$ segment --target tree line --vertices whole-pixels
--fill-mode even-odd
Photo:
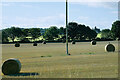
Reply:
[[[9,42],[9,39],[13,40],[11,41],[14,42],[16,38],[20,40],[18,41],[28,42],[30,41],[28,37],[31,37],[29,38],[35,41],[40,37],[41,37],[41,40],[46,40],[50,41],[59,40],[61,41],[66,39],[66,28],[62,27],[58,28],[56,26],[52,26],[49,28],[44,29],[40,28],[25,28],[13,27],[5,29],[2,30],[2,42]],[[96,38],[97,34],[101,34],[102,38],[107,38],[114,39],[119,38],[120,40],[120,21],[115,21],[112,25],[111,31],[110,29],[105,29],[103,30],[99,33],[97,33],[95,29],[91,29],[90,27],[83,24],[79,24],[75,22],[69,22],[67,26],[68,28],[68,39],[71,40],[91,40]]]
[[[119,41],[120,37],[120,21],[118,20],[114,22],[113,23],[111,29],[104,29],[98,34],[101,34],[101,38],[106,39],[111,39],[115,40],[118,39]]]

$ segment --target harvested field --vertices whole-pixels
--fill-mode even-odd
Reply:
[[[95,45],[91,45],[90,42],[76,42],[76,44],[72,45],[73,44],[69,43],[69,53],[72,55],[68,56],[66,55],[65,50],[65,43],[48,43],[46,44],[38,43],[38,46],[34,47],[33,44],[21,44],[21,46],[19,47],[14,47],[14,44],[3,44],[2,47],[2,62],[9,58],[15,58],[19,59],[22,65],[21,72],[21,74],[15,75],[6,75],[8,76],[1,74],[4,76],[2,77],[13,78],[24,78],[22,77],[29,78],[116,78],[118,75],[118,42],[116,41],[110,41],[111,44],[114,44],[116,49],[115,52],[109,52],[111,53],[105,52],[105,45],[109,43],[109,42],[105,41],[107,42],[97,42],[97,44]],[[26,75],[29,74],[31,75]]]

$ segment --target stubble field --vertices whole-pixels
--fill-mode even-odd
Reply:
[[[65,43],[50,43],[44,44],[38,43],[38,46],[34,47],[33,44],[21,44],[21,46],[17,48],[13,46],[15,45],[13,44],[2,44],[2,62],[9,58],[15,58],[19,59],[22,65],[21,71],[20,74],[14,75],[7,75],[7,76],[2,74],[2,77],[13,78],[116,78],[118,75],[118,42],[116,41],[109,41],[113,44],[114,44],[116,49],[115,52],[109,52],[111,53],[105,52],[105,45],[109,43],[108,41],[105,42],[97,42],[97,45],[91,45],[90,42],[78,42],[74,45],[73,45],[69,43],[69,53],[72,55],[68,56],[66,55],[65,50]]]

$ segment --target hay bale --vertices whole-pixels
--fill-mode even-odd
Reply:
[[[46,41],[43,41],[43,44],[46,44]]]
[[[70,53],[67,55],[72,55]]]
[[[5,75],[16,74],[20,72],[21,68],[21,64],[19,60],[17,59],[12,58],[7,60],[3,63],[2,68],[2,73]]]
[[[71,44],[75,44],[75,41],[72,41]]]
[[[94,39],[92,42],[91,40],[91,45],[96,45],[96,41]]]
[[[15,45],[15,47],[20,47],[20,43],[18,41]]]
[[[115,50],[115,46],[114,45],[109,43],[109,45],[108,43],[105,47],[105,51],[108,52],[114,52]]]
[[[33,46],[37,46],[37,43],[35,42],[34,41]]]

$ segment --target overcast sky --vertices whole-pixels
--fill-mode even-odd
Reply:
[[[39,28],[47,28],[51,26],[64,27],[65,27],[65,2],[3,2],[2,5],[2,29],[7,28],[13,26],[24,28],[38,27]],[[93,28],[96,26],[101,29],[109,28],[110,29],[114,21],[118,20],[118,3],[116,2],[69,2],[69,22],[74,21],[72,22],[76,22],[80,24],[84,24]]]

